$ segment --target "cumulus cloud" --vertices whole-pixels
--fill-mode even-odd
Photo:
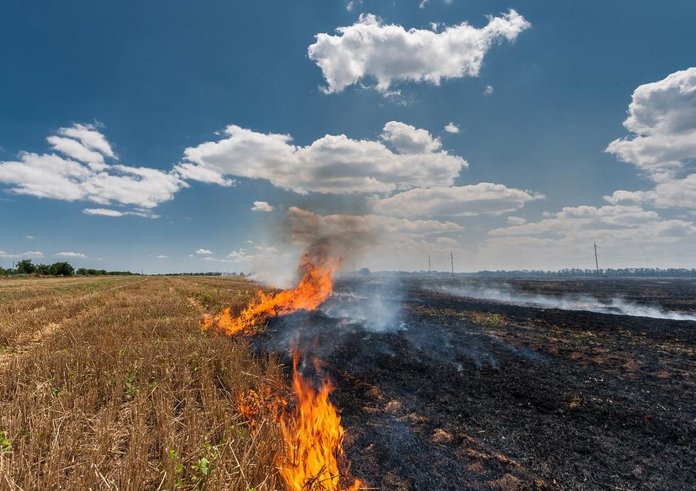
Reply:
[[[484,89],[483,94],[487,96],[492,95],[494,92],[494,87],[491,85],[487,85]]]
[[[373,14],[362,14],[354,25],[336,28],[336,34],[320,33],[316,35],[316,42],[308,46],[308,57],[320,67],[327,84],[325,91],[329,93],[339,92],[365,78],[375,78],[379,92],[387,93],[394,82],[404,81],[425,82],[437,85],[444,79],[478,75],[487,51],[497,42],[505,40],[511,42],[532,25],[513,9],[498,17],[489,17],[487,25],[478,29],[465,22],[439,31],[424,29],[406,29],[399,25],[385,24]]]
[[[641,191],[632,191],[620,190],[616,191],[611,195],[604,197],[606,201],[612,204],[628,203],[649,204],[657,208],[665,209],[674,207],[696,209],[696,174],[691,174],[682,179],[678,179],[666,180],[656,184],[653,190]]]
[[[55,153],[43,153],[21,152],[17,161],[0,161],[0,183],[8,186],[12,193],[68,201],[82,200],[104,205],[132,206],[142,210],[152,209],[161,203],[170,200],[185,183],[177,174],[150,168],[129,166],[107,162],[106,158],[116,161],[116,157],[106,138],[92,126],[76,124],[67,128],[60,128],[56,135],[49,136],[48,141]]]
[[[389,215],[406,217],[413,216],[456,216],[499,215],[520,209],[528,202],[538,199],[542,199],[543,195],[535,194],[528,191],[507,187],[503,185],[483,182],[474,185],[446,187],[418,188],[396,194],[390,197],[372,200],[373,209],[378,213]]]
[[[88,256],[83,253],[70,251],[67,251],[63,252],[59,252],[55,254],[57,257],[74,258],[88,258],[86,257]]]
[[[196,250],[195,253],[199,255],[210,255],[214,253],[210,250],[202,248],[200,248]]]
[[[635,89],[628,110],[628,116],[623,125],[632,134],[627,137],[612,141],[605,150],[615,155],[621,160],[635,165],[656,182],[673,179],[681,169],[696,158],[696,66],[688,69],[676,72],[659,81],[642,85]]]
[[[393,121],[386,124],[378,140],[355,140],[343,135],[326,135],[306,146],[293,145],[291,135],[259,133],[233,125],[226,128],[225,137],[217,141],[203,143],[185,150],[185,163],[176,167],[179,173],[182,165],[188,165],[189,170],[193,170],[192,164],[219,175],[269,180],[274,186],[304,194],[309,192],[330,193],[385,193],[417,186],[432,186],[451,185],[462,169],[468,165],[464,159],[441,149],[441,142],[427,131],[402,123]],[[195,180],[194,173],[189,172],[188,177]]]
[[[252,211],[263,212],[269,212],[273,211],[274,207],[267,202],[263,201],[254,201],[253,206],[251,209]]]
[[[605,196],[605,200],[612,204],[630,203],[647,205],[662,209],[671,208],[681,208],[696,209],[696,174],[688,174],[696,160],[696,68],[689,68],[672,74],[657,82],[642,85],[635,89],[624,125],[632,134],[628,137],[611,141],[606,151],[615,154],[620,160],[633,164],[656,183],[652,190],[640,191],[617,190],[611,196]]]
[[[455,134],[459,133],[460,131],[459,127],[452,122],[449,122],[449,123],[445,125],[444,130],[445,132]]]

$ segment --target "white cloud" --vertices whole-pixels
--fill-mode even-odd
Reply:
[[[80,161],[89,165],[89,167],[96,171],[102,170],[106,167],[103,155],[84,146],[81,142],[68,138],[53,135],[48,137],[47,140],[53,149],[73,159]]]
[[[605,151],[616,155],[622,161],[634,164],[656,182],[673,179],[681,169],[696,158],[696,67],[676,72],[657,82],[642,85],[635,89],[624,126],[632,135],[611,142]]]
[[[494,92],[494,87],[491,85],[487,85],[484,89],[483,94],[487,96],[492,95]]]
[[[159,259],[166,259],[169,257],[166,255],[156,255],[156,258]]]
[[[638,203],[649,204],[657,208],[685,208],[696,209],[696,174],[691,174],[682,179],[665,180],[664,182],[657,183],[654,189],[645,191],[629,191],[621,190],[615,191],[611,196],[605,196],[605,200],[612,204],[627,203]]]
[[[237,249],[239,250],[234,250],[227,255],[228,258],[237,259],[242,259],[248,257],[247,253],[242,249]]]
[[[456,134],[460,132],[460,130],[458,126],[452,122],[449,122],[449,123],[445,125],[444,130],[445,132],[453,134]]]
[[[696,160],[696,68],[690,68],[672,74],[657,82],[642,85],[635,89],[624,125],[632,134],[628,137],[612,141],[607,148],[608,152],[615,154],[620,160],[634,164],[656,183],[654,189],[643,191],[618,190],[609,196],[605,196],[605,200],[612,204],[627,203],[645,204],[658,208],[683,208],[696,209],[696,174],[688,174]]]
[[[444,79],[478,75],[485,55],[492,45],[501,40],[514,41],[520,33],[532,25],[513,9],[499,17],[490,17],[487,25],[481,28],[473,27],[465,22],[439,31],[424,29],[406,29],[402,26],[385,24],[374,15],[364,13],[354,25],[336,28],[337,34],[320,33],[316,35],[316,42],[308,47],[308,55],[320,68],[327,83],[326,93],[339,92],[367,77],[376,78],[378,91],[386,93],[394,82],[403,81],[426,82],[437,85]]]
[[[484,264],[492,264],[496,267],[526,267],[552,269],[567,267],[594,267],[592,245],[595,240],[600,248],[600,266],[607,267],[641,266],[652,267],[661,267],[692,263],[694,259],[693,251],[696,240],[696,225],[688,221],[662,218],[658,213],[635,206],[612,205],[599,207],[587,206],[567,207],[558,212],[549,214],[542,220],[495,229],[489,232],[490,237],[480,248],[479,259]]]
[[[199,255],[210,255],[214,253],[210,250],[202,248],[200,248],[196,250],[195,253]]]
[[[508,216],[507,219],[507,223],[510,225],[521,225],[527,222],[526,218],[514,216]]]
[[[258,133],[232,124],[225,131],[226,137],[218,141],[205,143],[185,149],[186,160],[221,176],[232,176],[267,180],[277,187],[304,194],[309,192],[332,193],[385,193],[417,186],[432,186],[451,185],[461,170],[468,165],[464,159],[441,150],[441,142],[425,130],[392,120],[385,125],[379,140],[354,140],[344,135],[327,135],[304,147],[293,145],[291,135]]]
[[[274,207],[268,203],[264,201],[254,201],[253,206],[251,209],[252,211],[263,212],[269,212],[273,211]]]
[[[5,251],[0,250],[0,258],[41,258],[45,255],[40,251],[27,251],[20,253],[9,253]]]
[[[141,209],[151,209],[163,202],[170,200],[178,190],[186,185],[179,175],[155,169],[106,163],[105,158],[116,159],[115,154],[102,134],[90,126],[76,124],[68,128],[60,128],[57,135],[49,136],[48,141],[57,153],[43,153],[21,152],[17,161],[0,161],[0,183],[7,185],[12,193],[68,201],[82,200],[104,205],[114,204],[124,206],[131,206]]]
[[[362,0],[351,0],[347,2],[346,6],[346,10],[350,12],[351,12],[358,6],[362,6],[363,2]]]
[[[371,200],[375,212],[389,215],[406,217],[419,216],[458,216],[499,215],[520,209],[528,202],[544,197],[527,191],[508,187],[503,185],[483,182],[474,185],[446,187],[418,188],[403,192],[390,197]]]
[[[105,208],[87,208],[83,209],[83,213],[87,215],[96,216],[119,217],[126,216],[137,216],[147,218],[159,218],[159,215],[155,214],[148,210],[141,210],[137,211],[127,210],[123,211]]]
[[[235,184],[235,180],[224,178],[220,173],[205,167],[189,163],[182,163],[175,166],[176,173],[180,175],[182,179],[186,179],[195,180],[200,182],[216,184],[223,186],[231,186]]]
[[[78,140],[85,146],[89,148],[97,151],[107,157],[116,159],[116,156],[106,138],[98,131],[94,125],[74,124],[73,126],[65,128],[61,128],[57,131],[59,135]]]
[[[65,251],[67,252],[61,252],[54,254],[59,257],[74,258],[88,258],[86,257],[88,256],[83,253],[70,251]]]
[[[597,231],[611,231],[616,232],[622,229],[632,229],[649,224],[653,225],[661,220],[658,214],[653,211],[645,210],[638,206],[625,206],[617,205],[597,207],[583,205],[574,207],[565,207],[559,212],[551,214],[539,222],[533,222],[496,229],[490,232],[490,236],[508,236],[547,235],[551,237],[559,237],[564,236],[571,232],[592,230]]]

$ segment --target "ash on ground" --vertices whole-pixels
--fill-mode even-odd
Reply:
[[[419,490],[510,489],[696,489],[696,322],[540,306],[486,298],[475,298],[435,287],[430,279],[375,280],[353,279],[337,283],[336,296],[316,312],[296,314],[272,320],[265,334],[252,341],[261,352],[285,352],[293,343],[301,346],[307,358],[320,357],[336,386],[332,399],[341,411],[347,434],[346,451],[354,474],[378,489]],[[693,313],[696,284],[681,280],[595,282],[523,281],[513,287],[534,296],[584,295],[599,299],[617,295],[639,306]]]

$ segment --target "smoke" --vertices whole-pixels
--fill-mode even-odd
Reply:
[[[427,287],[432,290],[456,296],[494,301],[519,306],[578,311],[585,311],[599,313],[673,320],[696,321],[696,315],[666,310],[659,307],[630,302],[618,296],[604,301],[588,295],[566,295],[562,296],[532,295],[512,289],[506,290],[488,287],[440,285]]]
[[[305,253],[309,255],[310,260],[321,262],[328,260],[344,260],[353,259],[367,247],[376,244],[377,231],[368,217],[356,215],[321,215],[296,207],[289,207],[287,215],[287,222],[288,234],[292,243],[304,246]]]
[[[378,332],[387,332],[402,329],[404,325],[402,318],[402,306],[403,297],[401,284],[399,280],[395,278],[378,280],[358,279],[342,283],[332,297],[320,306],[320,311],[330,317],[343,320],[348,323],[361,324],[367,331]]]
[[[303,273],[297,266],[303,262],[302,257],[306,256],[309,261],[318,266],[339,264],[348,270],[355,265],[363,251],[375,245],[379,236],[377,224],[367,216],[340,214],[322,215],[294,206],[289,208],[279,223],[275,221],[267,232],[268,240],[274,244],[275,253],[257,256],[253,264],[254,271],[253,278],[264,283],[281,288],[291,288]]]

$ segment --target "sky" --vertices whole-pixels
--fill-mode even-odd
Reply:
[[[594,0],[582,2],[465,0],[344,0],[231,2],[227,1],[69,2],[7,0],[0,9],[0,266],[26,257],[40,263],[67,259],[76,266],[154,273],[204,271],[255,272],[272,280],[291,272],[303,245],[288,233],[288,224],[311,222],[334,231],[349,222],[370,236],[344,260],[346,269],[415,270],[448,268],[452,251],[456,270],[592,268],[596,241],[602,267],[696,267],[696,32],[692,25],[696,4],[690,1]]]

